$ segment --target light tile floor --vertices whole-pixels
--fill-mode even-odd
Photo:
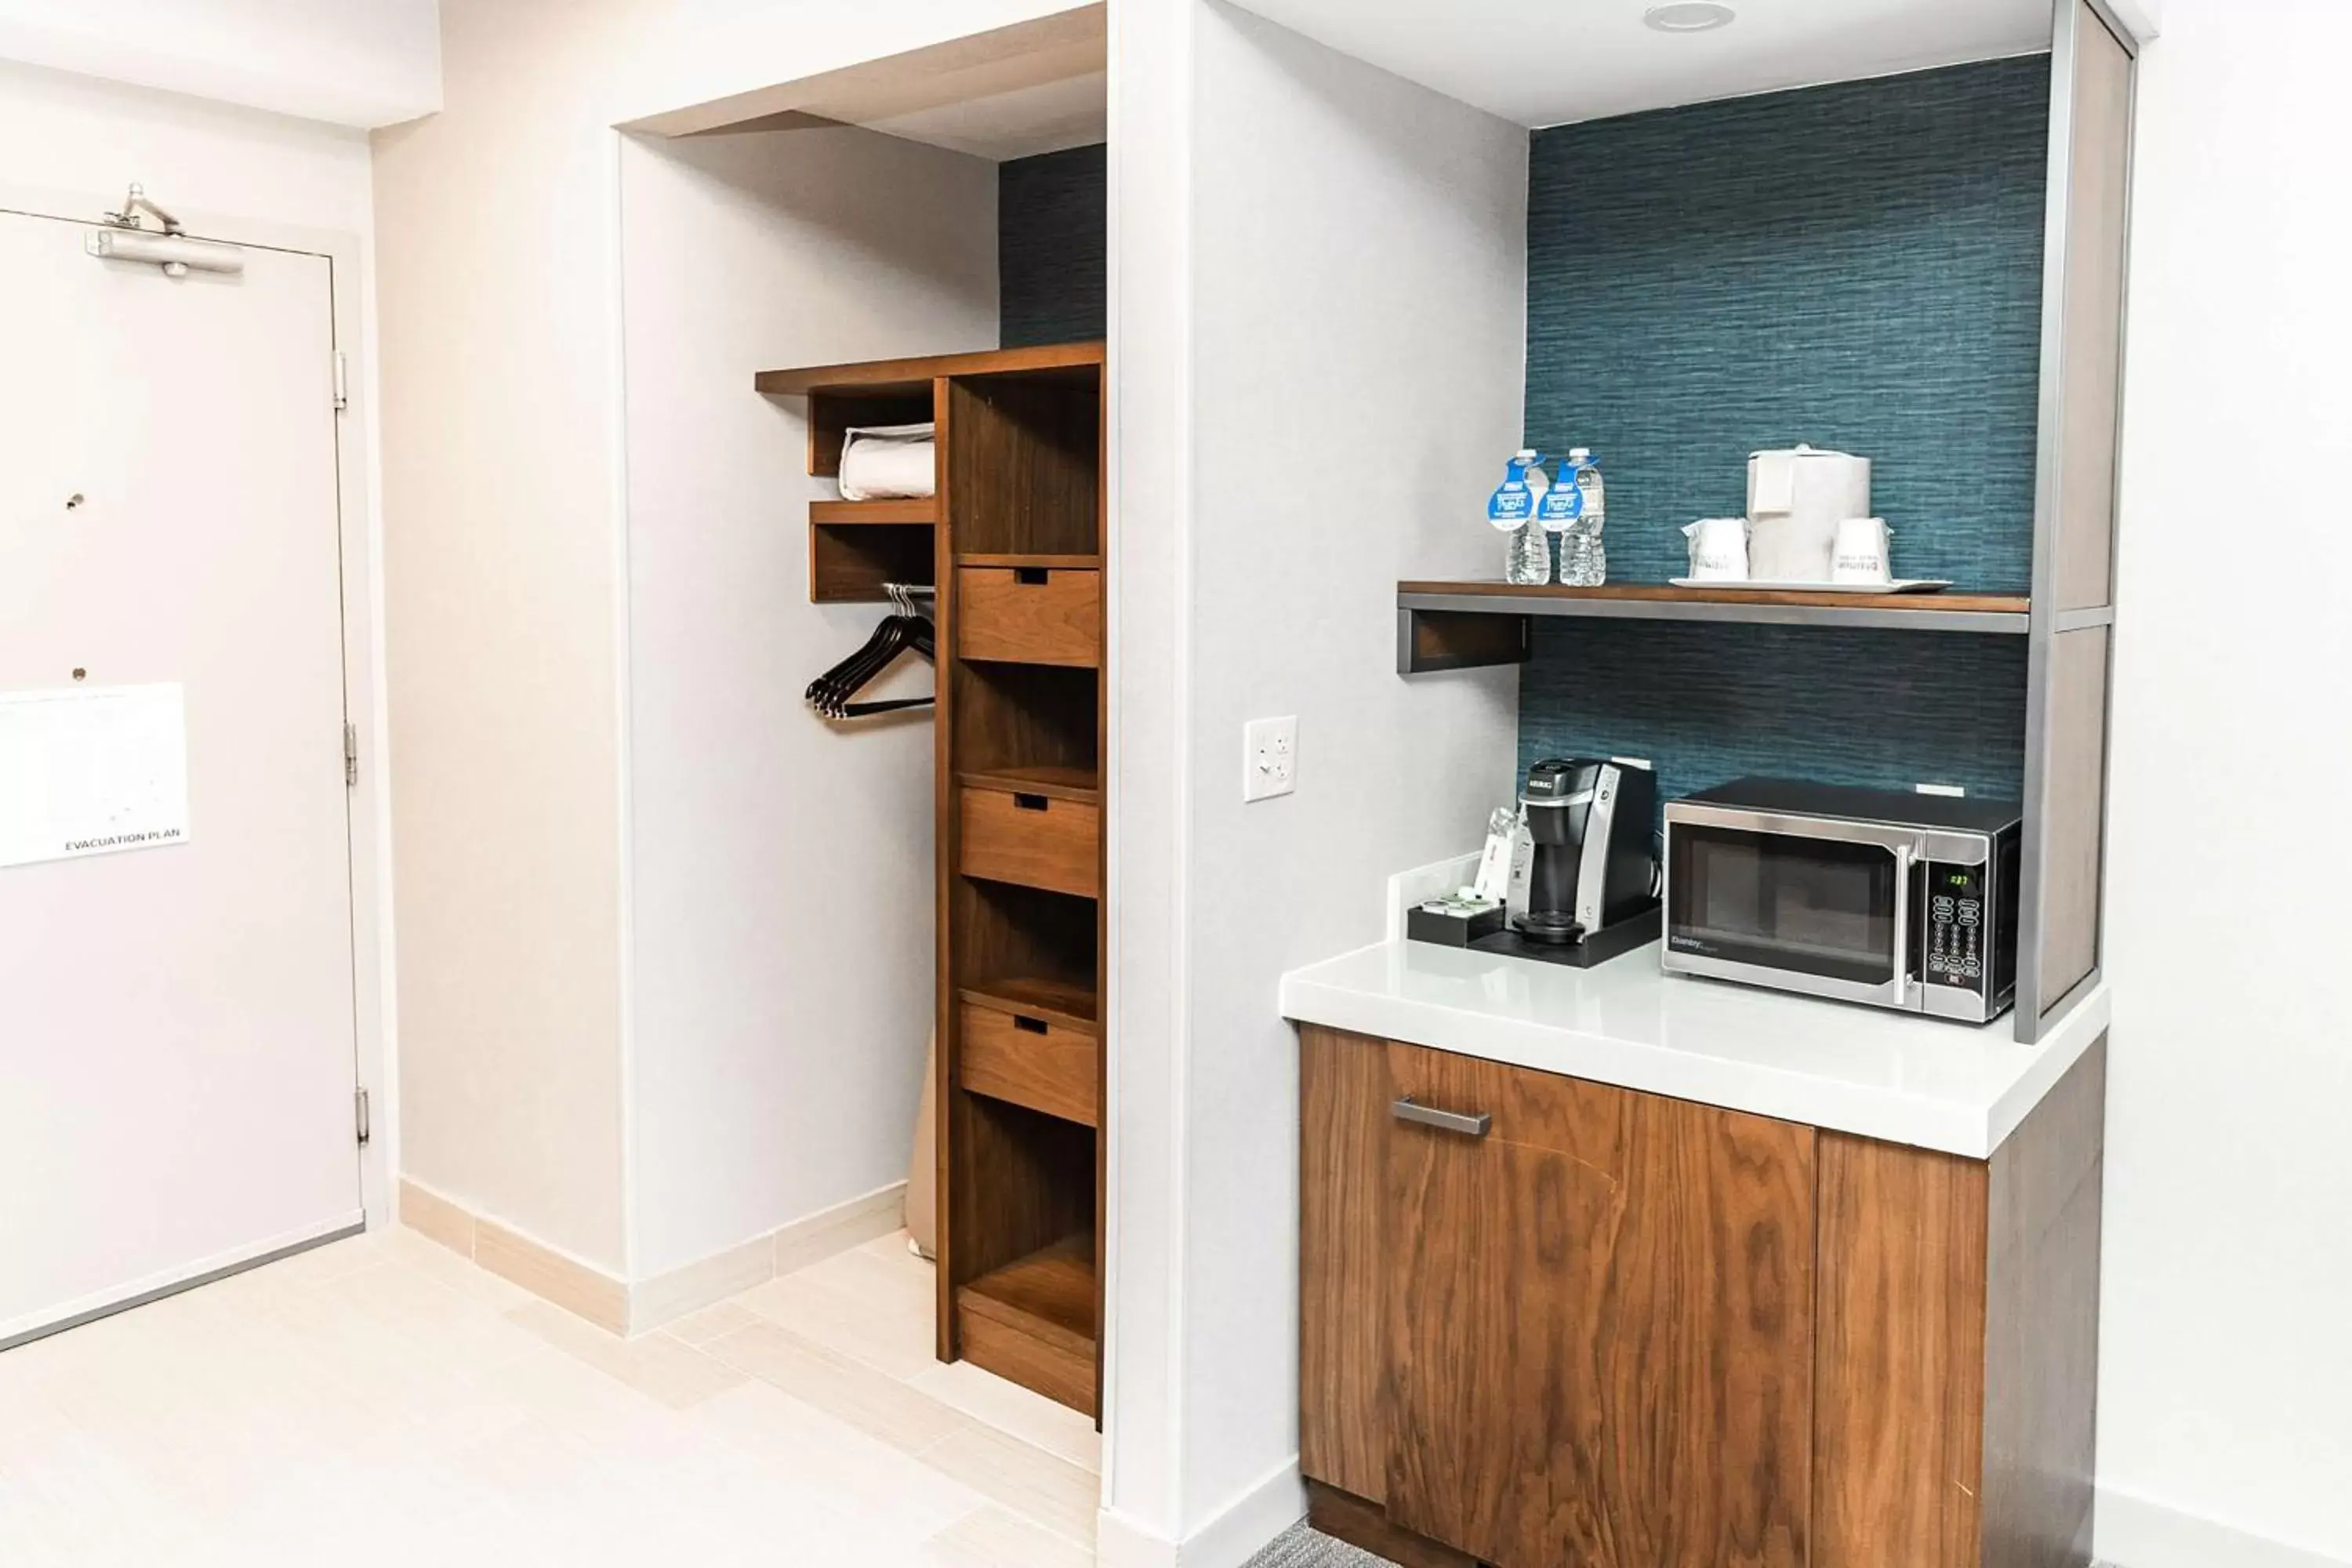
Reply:
[[[264,1565],[751,1564],[828,1568],[1088,1568],[1098,1492],[1099,1443],[1090,1420],[965,1363],[941,1365],[929,1354],[931,1266],[908,1253],[903,1233],[854,1248],[629,1342],[612,1338],[404,1229],[336,1244],[0,1355],[0,1564],[7,1568],[260,1568]]]

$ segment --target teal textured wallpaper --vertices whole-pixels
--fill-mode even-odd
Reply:
[[[1805,441],[1873,458],[1874,508],[1893,527],[1897,574],[1953,578],[1965,591],[2024,592],[2030,581],[2049,63],[2035,56],[1538,131],[1531,142],[1527,438],[1549,454],[1591,446],[1608,479],[1610,579],[1657,584],[1685,570],[1683,522],[1743,511],[1748,452]],[[1627,754],[1653,759],[1667,799],[1751,772],[1888,788],[1937,781],[2009,799],[2021,791],[2026,649],[2023,637],[1644,622],[1540,620],[1520,691],[1520,766],[1549,755]]]
[[[1522,670],[1519,769],[1553,756],[1625,755],[1648,759],[1660,773],[1661,799],[1671,799],[1750,773],[1904,790],[1920,783],[1959,784],[1974,796],[2015,800],[2022,794],[2026,650],[2024,637],[1624,620],[1537,620],[1532,661]]]
[[[1107,255],[1107,157],[1105,145],[1097,144],[1003,163],[999,168],[1000,343],[1009,348],[1100,339],[1106,335]]]
[[[1527,439],[1549,454],[1591,446],[1608,480],[1610,576],[1616,581],[1662,582],[1685,571],[1684,522],[1743,512],[1748,452],[1804,442],[1873,458],[1874,510],[1890,522],[1899,575],[1951,577],[1968,591],[2024,592],[2030,578],[2049,60],[2030,57],[1569,125],[1534,133],[1530,153]]]

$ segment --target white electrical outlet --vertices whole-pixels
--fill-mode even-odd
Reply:
[[[1244,730],[1244,801],[1254,801],[1291,793],[1295,790],[1297,733],[1296,716],[1250,721]]]

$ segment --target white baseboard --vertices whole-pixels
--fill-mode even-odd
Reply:
[[[1177,1568],[1179,1544],[1109,1507],[1098,1510],[1096,1550],[1097,1568]]]
[[[1179,1568],[1239,1568],[1277,1536],[1307,1515],[1307,1500],[1297,1458],[1294,1456],[1257,1483],[1248,1488],[1210,1522],[1186,1539],[1179,1553]]]
[[[784,1274],[893,1231],[901,1226],[906,1182],[900,1180],[671,1271],[631,1284],[404,1175],[397,1184],[401,1222],[509,1280],[617,1335],[635,1336]]]
[[[2352,1562],[2253,1534],[2218,1521],[2185,1513],[2117,1489],[2101,1487],[2097,1496],[2095,1531],[2095,1557],[2117,1568],[2352,1568]]]
[[[1298,1463],[1295,1456],[1240,1495],[1212,1520],[1178,1543],[1108,1507],[1100,1510],[1097,1521],[1097,1568],[1238,1568],[1307,1513],[1306,1497]]]
[[[664,1274],[635,1282],[630,1290],[629,1333],[641,1333],[762,1283],[898,1229],[903,1222],[907,1182],[902,1179]]]
[[[400,1223],[526,1290],[616,1335],[627,1332],[629,1290],[626,1282],[592,1263],[492,1216],[477,1212],[457,1199],[404,1174],[394,1183]]]

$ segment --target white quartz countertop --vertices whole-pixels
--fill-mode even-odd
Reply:
[[[2108,1026],[2111,1000],[2102,985],[2033,1046],[2013,1040],[2014,1015],[1976,1026],[1662,973],[1654,943],[1589,970],[1395,939],[1285,974],[1279,990],[1282,1014],[1295,1020],[1974,1158],[1987,1159]]]

